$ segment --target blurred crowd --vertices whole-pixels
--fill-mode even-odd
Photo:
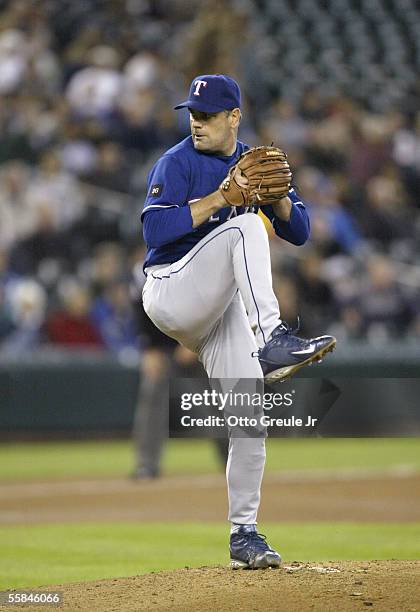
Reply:
[[[242,83],[244,104],[240,138],[251,145],[274,142],[287,151],[299,194],[308,201],[312,227],[311,242],[299,249],[272,239],[274,283],[284,317],[293,324],[299,314],[303,333],[334,333],[341,339],[365,339],[378,343],[393,339],[420,338],[420,112],[417,106],[391,103],[380,112],[339,87],[324,92],[322,82],[308,84],[298,97],[289,95],[287,86],[276,92],[259,75],[273,70],[265,55],[251,52],[259,43],[262,3],[251,1],[112,0],[4,1],[0,1],[0,355],[17,356],[44,346],[109,351],[122,359],[137,360],[144,344],[138,304],[139,278],[132,275],[144,258],[140,219],[148,171],[158,156],[188,133],[188,115],[171,111],[174,104],[183,98],[193,75],[215,72],[229,73]]]

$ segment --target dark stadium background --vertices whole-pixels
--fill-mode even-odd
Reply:
[[[371,372],[371,376],[417,377],[420,364],[420,111],[420,13],[415,0],[250,0],[201,2],[189,1],[0,1],[0,426],[3,439],[49,432],[91,435],[95,431],[127,435],[130,428],[144,343],[138,305],[138,289],[131,270],[144,258],[140,219],[148,169],[162,152],[188,133],[187,115],[171,111],[197,73],[226,72],[241,81],[244,104],[240,137],[252,145],[273,142],[287,150],[298,190],[311,204],[312,236],[308,245],[300,249],[272,240],[273,275],[283,314],[292,324],[300,314],[302,334],[334,333],[339,347],[328,367],[328,377]],[[322,366],[315,372],[326,376]]]

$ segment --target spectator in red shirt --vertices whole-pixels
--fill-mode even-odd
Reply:
[[[79,282],[71,280],[66,282],[60,289],[61,307],[49,316],[46,323],[46,332],[47,340],[52,344],[75,348],[102,348],[103,346],[99,333],[90,318],[91,298],[88,289]]]

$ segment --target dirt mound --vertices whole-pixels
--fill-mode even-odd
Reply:
[[[59,590],[64,593],[64,603],[61,610],[76,610],[128,612],[143,610],[164,611],[209,611],[214,612],[235,610],[304,612],[308,611],[343,612],[370,608],[379,611],[412,612],[420,610],[420,561],[394,561],[301,563],[296,561],[277,570],[233,571],[224,567],[206,567],[154,573],[128,578],[69,584],[55,587],[48,587],[48,591]],[[43,610],[47,609],[30,606],[32,610]]]

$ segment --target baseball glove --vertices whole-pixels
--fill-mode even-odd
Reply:
[[[261,205],[273,203],[288,195],[292,176],[285,151],[273,146],[259,146],[250,149],[242,154],[235,165],[231,168],[228,175],[220,185],[219,189],[228,204],[235,206],[248,205],[252,203],[257,203]],[[245,178],[244,182],[238,179],[238,175]]]

